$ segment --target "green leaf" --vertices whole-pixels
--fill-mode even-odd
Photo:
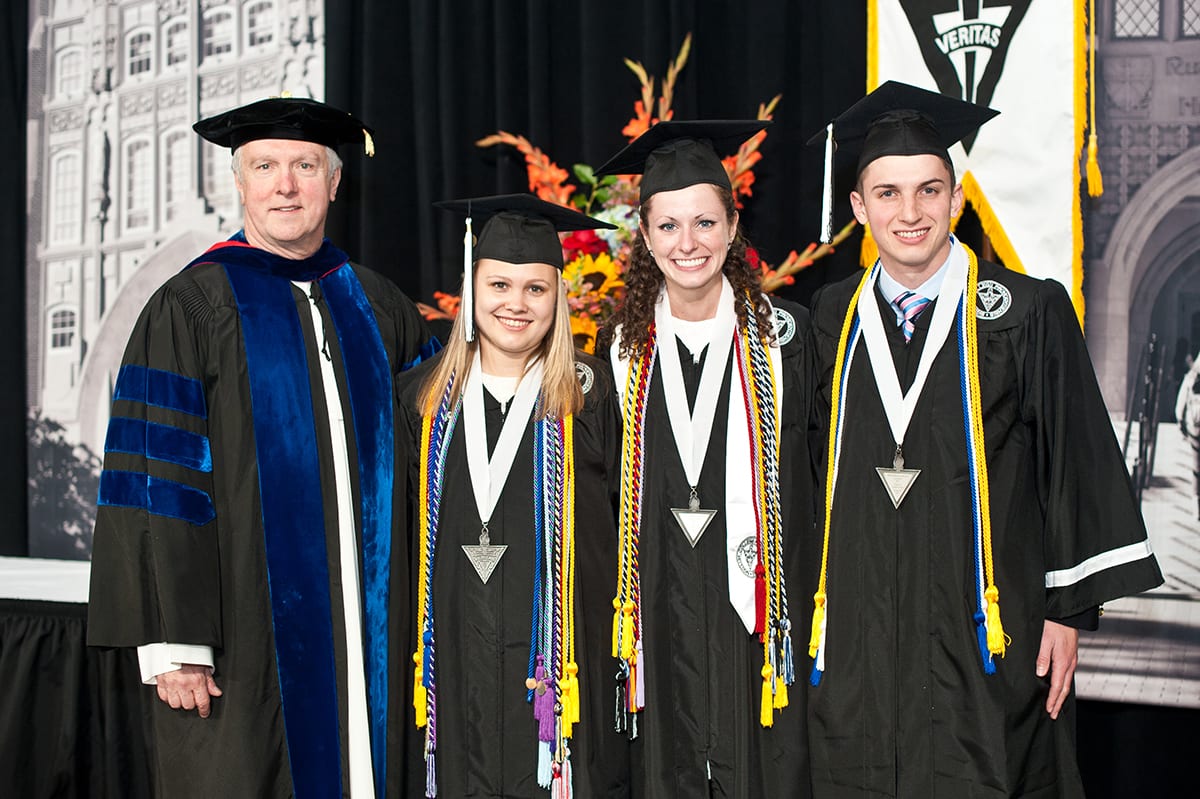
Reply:
[[[596,185],[597,181],[593,169],[589,164],[579,163],[573,166],[573,171],[576,177],[581,181],[591,186]]]
[[[609,174],[600,179],[599,184],[600,186],[607,187],[614,185],[618,182],[619,178],[617,175]]]
[[[604,189],[596,189],[593,200],[603,206],[608,202],[611,193]]]
[[[572,205],[581,210],[586,210],[588,203],[587,197],[583,193],[578,193],[573,195],[570,201]]]

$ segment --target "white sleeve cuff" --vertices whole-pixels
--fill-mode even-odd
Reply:
[[[172,644],[164,642],[144,645],[137,647],[140,672],[143,684],[155,686],[157,675],[177,670],[184,664],[194,664],[212,667],[214,663],[212,647],[205,645],[194,645]]]

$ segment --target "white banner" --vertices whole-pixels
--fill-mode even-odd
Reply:
[[[1038,277],[1056,279],[1068,289],[1082,320],[1082,232],[1079,167],[1085,122],[1085,52],[1083,0],[868,0],[868,90],[892,79],[995,108],[1002,113],[962,143],[950,148],[960,182],[996,252],[1007,267]]]

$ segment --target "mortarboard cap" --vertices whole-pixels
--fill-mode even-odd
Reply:
[[[439,208],[465,214],[467,218],[464,240],[464,284],[460,314],[465,314],[464,321],[467,341],[473,340],[473,264],[476,259],[489,258],[515,264],[544,263],[563,269],[562,243],[557,233],[599,228],[614,229],[614,225],[539,198],[531,194],[507,194],[434,203]],[[471,231],[473,219],[483,223],[478,238],[473,244]]]
[[[199,121],[192,126],[195,132],[210,142],[234,150],[248,142],[261,139],[286,139],[312,142],[337,149],[340,144],[363,144],[367,155],[374,156],[374,146],[370,128],[353,116],[323,103],[305,98],[280,97],[260,100]]]
[[[640,202],[644,202],[656,192],[677,190],[700,183],[709,183],[727,189],[731,188],[729,177],[716,148],[734,149],[751,136],[770,125],[770,120],[696,120],[692,121],[664,121],[653,126],[618,153],[596,171],[596,175],[617,174],[644,174],[640,186]]]
[[[828,124],[826,129],[809,140],[810,145],[824,140],[826,144],[824,228],[821,241],[829,242],[832,231],[832,163],[835,149],[842,160],[856,159],[856,178],[873,160],[890,155],[906,156],[932,154],[950,161],[949,147],[973,133],[983,124],[998,114],[996,110],[896,81],[888,81],[858,101]]]

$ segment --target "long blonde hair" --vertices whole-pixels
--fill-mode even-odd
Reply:
[[[574,346],[565,285],[560,278],[558,294],[552,325],[543,340],[536,356],[543,358],[543,374],[541,390],[541,412],[537,418],[548,416],[559,418],[578,412],[583,406],[583,395],[575,370]],[[477,334],[475,341],[468,343],[465,339],[463,316],[461,312],[454,321],[447,346],[443,350],[439,361],[423,382],[418,393],[418,408],[423,416],[433,415],[437,410],[447,386],[453,380],[450,393],[450,407],[457,403],[472,363],[476,349],[481,343]]]

